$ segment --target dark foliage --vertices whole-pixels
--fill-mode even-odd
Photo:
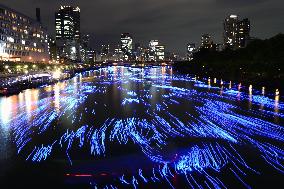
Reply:
[[[221,52],[203,51],[198,52],[194,54],[194,60],[190,62],[176,63],[175,68],[184,72],[202,73],[203,74],[220,78],[251,82],[252,83],[256,83],[260,85],[266,85],[269,83],[281,88],[281,81],[283,84],[284,70],[284,34],[279,34],[271,38],[264,40],[256,39],[250,42],[246,48],[239,49],[234,51],[229,49],[227,49]]]

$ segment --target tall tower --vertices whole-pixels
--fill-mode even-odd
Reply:
[[[80,11],[79,7],[65,6],[61,6],[59,10],[57,11],[55,15],[56,35],[56,39],[76,39],[76,40],[80,39]]]
[[[199,47],[205,49],[209,49],[213,48],[213,42],[212,37],[208,34],[203,34],[201,38],[201,47]]]
[[[247,19],[244,19],[238,22],[238,34],[237,38],[238,48],[241,48],[246,47],[247,43],[250,38],[250,23],[249,19],[245,18]]]
[[[156,58],[156,51],[158,44],[159,46],[159,41],[157,40],[150,40],[149,45],[149,61],[154,61],[158,60]]]
[[[165,47],[164,45],[160,45],[158,40],[151,40],[149,43],[149,61],[164,61],[165,59]]]
[[[56,36],[56,43],[58,51],[58,61],[63,62],[67,60],[69,60],[79,62],[82,60],[81,53],[80,38],[81,38],[80,33],[80,11],[79,7],[65,6],[61,6],[58,11],[55,14]]]
[[[245,47],[247,43],[247,41],[250,37],[250,22],[248,18],[241,20],[240,21],[237,15],[231,15],[225,19],[224,24],[224,41],[225,45],[227,48],[236,49]]]
[[[123,59],[126,60],[130,60],[132,57],[133,44],[133,40],[132,36],[128,33],[122,33],[121,36],[121,50],[123,54]]]
[[[229,48],[235,48],[235,47],[237,43],[238,24],[238,16],[236,15],[231,15],[225,19],[224,24],[224,42],[226,47]]]
[[[187,44],[187,52],[186,57],[187,55],[187,60],[191,61],[193,59],[193,55],[196,50],[196,47],[194,43],[191,43]]]

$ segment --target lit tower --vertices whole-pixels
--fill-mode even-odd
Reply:
[[[237,15],[231,15],[227,17],[224,22],[224,42],[226,47],[229,48],[233,49],[242,48],[246,46],[247,42],[250,37],[250,22],[248,18],[241,20],[240,21]]]
[[[59,10],[55,14],[56,36],[56,42],[58,49],[59,61],[63,61],[66,59],[74,61],[80,61],[86,57],[81,57],[80,34],[80,11],[79,7],[65,6],[61,6]]]
[[[123,59],[126,60],[130,60],[132,56],[133,44],[133,40],[132,36],[128,33],[125,33],[121,34],[121,50],[123,54]]]
[[[194,43],[189,43],[187,46],[187,60],[191,61],[193,59],[193,55],[196,50],[196,47]]]
[[[156,48],[156,60],[159,61],[164,61],[165,59],[165,46],[163,45],[157,45]]]
[[[154,61],[158,60],[156,58],[156,54],[157,46],[159,45],[159,41],[157,40],[150,40],[149,45],[149,61]]]
[[[208,34],[204,34],[203,36],[202,34],[201,41],[201,47],[199,48],[206,49],[212,49],[213,47],[213,42],[212,37]]]
[[[55,15],[56,35],[56,39],[80,39],[80,11],[79,7],[65,6],[61,6],[59,10],[57,11]]]

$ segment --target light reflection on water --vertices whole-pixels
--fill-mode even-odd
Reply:
[[[1,117],[1,126],[7,129],[6,127],[8,127],[7,124],[8,124],[10,119],[11,119],[12,109],[12,98],[2,98],[0,102],[1,106],[0,105],[1,109],[0,113]]]
[[[212,187],[221,186],[223,181],[213,181],[206,171],[212,169],[218,172],[231,163],[235,164],[231,172],[236,176],[235,169],[245,171],[250,168],[242,159],[242,155],[236,150],[236,146],[243,145],[252,146],[260,152],[268,163],[281,170],[284,157],[283,147],[273,146],[269,141],[283,142],[284,131],[280,123],[283,118],[283,104],[278,97],[271,99],[264,96],[254,95],[251,87],[248,94],[241,91],[241,83],[236,90],[232,88],[232,83],[219,85],[216,78],[204,82],[198,81],[196,77],[192,78],[173,74],[172,68],[150,68],[140,69],[136,68],[111,67],[78,75],[71,80],[42,88],[26,90],[18,95],[5,98],[0,98],[1,148],[0,152],[9,151],[10,145],[8,141],[11,136],[16,144],[19,155],[25,157],[28,161],[41,162],[62,155],[53,153],[54,149],[61,150],[65,154],[64,158],[73,166],[73,156],[80,156],[80,148],[86,148],[92,153],[82,155],[83,157],[104,159],[108,157],[110,149],[114,151],[122,146],[130,147],[132,145],[138,146],[144,158],[156,164],[150,176],[143,175],[143,167],[137,167],[137,172],[130,177],[126,177],[122,174],[119,178],[122,184],[137,186],[139,182],[161,181],[171,183],[167,181],[173,175],[185,173],[188,183],[196,182],[190,173],[197,171],[207,179],[207,185]],[[198,142],[186,144],[182,147],[172,142],[184,138],[199,138]],[[269,143],[264,143],[258,140],[258,136],[266,139]],[[56,124],[61,125],[55,130],[50,129]],[[71,153],[72,149],[76,149],[78,154]],[[43,140],[35,139],[37,135]],[[223,146],[220,141],[227,144]],[[126,152],[120,155],[127,155]],[[182,151],[176,150],[182,148]],[[12,137],[9,133],[13,133]]]

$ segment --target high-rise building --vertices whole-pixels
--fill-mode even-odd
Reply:
[[[80,11],[79,7],[65,6],[61,6],[59,10],[57,11],[55,15],[56,31],[56,39],[80,39]]]
[[[157,61],[156,55],[156,51],[158,44],[159,46],[159,41],[157,40],[150,40],[149,45],[149,61]]]
[[[110,45],[102,45],[101,49],[101,53],[100,56],[101,54],[101,59],[102,61],[109,60],[110,50]]]
[[[0,4],[0,60],[5,61],[10,61],[33,62],[49,62],[48,41],[47,29],[43,27],[42,24],[35,19],[29,17],[19,12]]]
[[[123,53],[123,60],[131,60],[132,58],[133,43],[133,39],[131,35],[128,33],[124,33],[122,34],[121,35],[121,50]]]
[[[86,58],[85,62],[90,63],[94,63],[95,61],[95,50],[91,48],[89,48],[88,50],[87,48],[86,54]]]
[[[250,22],[248,18],[241,20],[240,21],[237,15],[231,15],[225,19],[224,24],[224,42],[226,47],[229,48],[233,49],[242,48],[246,46],[248,41],[250,37]]]
[[[57,57],[57,48],[55,39],[51,37],[49,37],[48,40],[48,45],[49,51],[50,61],[54,63],[56,62],[58,58]]]
[[[207,34],[203,34],[205,35],[202,35],[201,40],[201,44],[199,48],[199,51],[204,52],[213,52],[217,51],[217,44],[214,43],[212,38],[211,35]]]
[[[165,47],[164,45],[160,45],[158,40],[151,40],[149,43],[149,61],[164,61],[165,59]]]
[[[150,40],[149,45],[149,47],[151,51],[155,52],[156,48],[156,46],[160,45],[159,44],[159,41],[157,40]]]
[[[94,53],[95,55],[95,53],[94,49],[90,46],[90,35],[88,34],[81,36],[81,60],[86,63],[93,63],[95,58]]]
[[[191,61],[193,58],[193,54],[195,53],[196,49],[196,45],[193,43],[189,43],[187,46],[187,55],[186,53],[187,60]]]
[[[251,27],[250,22],[248,18],[246,18],[244,19],[240,21],[239,20],[238,27],[238,37],[237,39],[239,47],[238,45],[238,47],[241,48],[246,47],[246,44],[247,46],[249,39],[250,41],[250,33]]]
[[[108,45],[102,45],[101,50],[101,55],[103,56],[107,56],[110,52],[110,46]]]
[[[157,45],[156,48],[156,61],[164,61],[165,59],[165,46],[163,45]]]
[[[204,34],[203,36],[202,34],[201,40],[201,44],[200,48],[203,49],[212,49],[213,47],[213,41],[212,37],[208,34]]]
[[[114,49],[114,57],[115,61],[122,61],[123,59],[123,53],[121,49],[121,45],[117,45],[117,48]]]
[[[140,43],[136,43],[134,48],[133,55],[136,61],[147,61],[146,55],[148,51],[148,48],[143,47]]]
[[[84,35],[83,35],[81,40],[81,44],[83,48],[87,48],[90,47],[90,35],[88,34]]]
[[[59,59],[62,60],[81,61],[82,59],[81,55],[82,51],[80,43],[80,11],[79,7],[65,6],[61,6],[58,11],[55,15],[56,35],[56,42],[58,51]]]

